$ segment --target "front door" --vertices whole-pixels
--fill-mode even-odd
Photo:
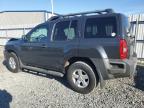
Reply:
[[[46,66],[44,64],[46,63],[45,59],[47,52],[48,35],[48,26],[46,25],[41,25],[35,28],[29,33],[28,34],[26,37],[27,40],[21,45],[21,58],[22,62],[26,65],[40,67],[44,68],[42,67]]]

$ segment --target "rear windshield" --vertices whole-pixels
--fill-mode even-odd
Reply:
[[[125,34],[126,34],[130,32],[130,24],[128,19],[129,18],[123,15],[123,21],[124,31],[123,29],[124,33]]]
[[[116,17],[103,17],[98,18],[88,18],[86,21],[85,28],[84,37],[87,38],[111,38],[115,36],[116,36],[117,32],[117,30]]]

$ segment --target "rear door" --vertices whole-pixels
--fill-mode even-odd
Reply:
[[[70,57],[77,56],[78,52],[78,38],[79,34],[78,36],[79,25],[79,21],[76,17],[76,19],[71,19],[71,20],[69,19],[61,20],[55,23],[51,28],[53,27],[51,38],[51,40],[48,44],[48,52],[50,56],[49,60],[51,63],[51,65],[50,65],[52,69],[54,69],[58,70],[63,71],[64,67],[65,59],[66,57]]]
[[[96,16],[88,16],[84,18],[83,26],[83,37],[80,42],[80,46],[81,50],[79,52],[80,55],[85,57],[98,58],[99,60],[99,56],[97,56],[96,48],[98,47],[102,47],[100,48],[104,49],[105,53],[109,59],[116,59],[120,58],[119,55],[119,38],[118,40],[119,33],[119,29],[118,17],[115,15],[98,15]]]

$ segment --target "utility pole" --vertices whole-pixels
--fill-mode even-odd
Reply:
[[[52,17],[54,14],[54,5],[53,0],[51,0],[51,4],[52,12]]]

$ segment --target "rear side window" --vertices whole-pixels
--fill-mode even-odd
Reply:
[[[60,41],[71,40],[75,39],[78,33],[77,28],[78,30],[77,25],[77,21],[75,20],[73,21],[64,21],[57,23],[54,29],[53,40]]]
[[[106,18],[102,17],[104,18],[90,18],[86,20],[85,28],[84,37],[87,38],[110,38],[116,35],[117,33],[117,29],[116,18],[114,17],[104,17]]]

